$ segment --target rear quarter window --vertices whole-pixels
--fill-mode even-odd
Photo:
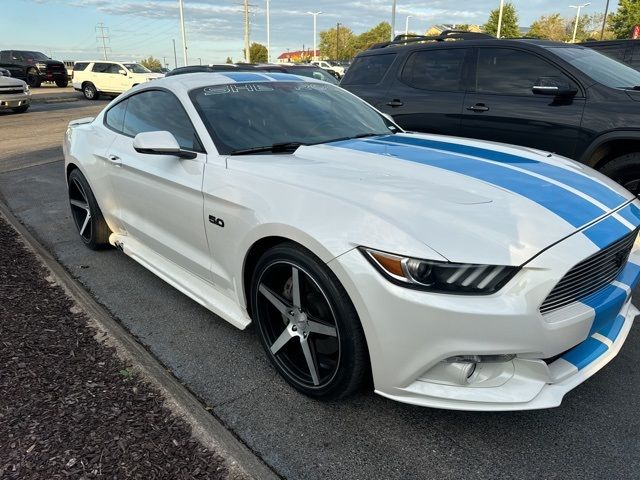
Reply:
[[[76,62],[73,66],[73,70],[76,71],[82,71],[86,69],[89,64],[88,62]]]
[[[357,58],[348,70],[344,78],[341,83],[345,85],[369,85],[379,83],[383,78],[389,69],[396,57],[396,53],[388,53],[390,54],[370,55]]]

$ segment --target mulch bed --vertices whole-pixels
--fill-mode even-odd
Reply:
[[[60,287],[47,281],[48,272],[38,261],[34,254],[23,246],[14,230],[0,216],[0,479],[116,478],[223,479],[229,475],[220,457],[205,448],[191,436],[189,426],[164,407],[161,395],[141,380],[132,368],[117,357],[114,350],[95,339],[96,331],[89,326],[88,318],[76,308]]]

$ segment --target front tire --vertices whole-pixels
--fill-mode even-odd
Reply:
[[[606,175],[626,188],[636,196],[640,194],[640,152],[632,152],[615,158],[604,165],[600,170],[604,175]]]
[[[299,391],[311,397],[326,400],[346,397],[361,388],[370,376],[369,360],[365,337],[356,311],[346,292],[333,273],[324,263],[307,250],[293,243],[284,243],[269,250],[260,258],[253,274],[251,288],[251,310],[259,338],[270,360],[286,381]]]
[[[29,105],[23,105],[23,106],[12,108],[13,112],[18,113],[22,113],[26,112],[29,108]]]
[[[88,183],[83,174],[77,168],[70,173],[68,180],[68,193],[71,211],[73,219],[80,237],[84,244],[89,248],[93,250],[101,250],[109,247],[109,238],[111,231],[106,223],[99,207]]]
[[[56,85],[61,88],[64,88],[68,86],[68,80],[58,80],[54,82],[56,83]]]
[[[95,86],[90,82],[86,82],[83,86],[82,88],[83,94],[87,100],[96,100],[98,99],[100,95]]]

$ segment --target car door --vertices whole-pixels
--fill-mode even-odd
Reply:
[[[104,92],[120,92],[125,91],[120,88],[122,75],[118,73],[119,69],[120,69],[117,64],[105,62],[94,63],[92,70],[91,80],[99,91]]]
[[[21,52],[15,51],[3,51],[3,58],[2,62],[7,64],[4,68],[10,71],[12,77],[22,79],[24,79],[26,75],[26,69],[24,65],[24,61],[22,57]]]
[[[458,135],[460,129],[467,74],[467,60],[472,49],[461,47],[449,47],[445,48],[427,48],[415,51],[408,55],[404,64],[387,94],[387,98],[381,107],[384,112],[390,114],[405,130],[453,135]]]
[[[553,63],[529,51],[505,47],[479,47],[477,51],[474,81],[465,98],[461,135],[474,138],[489,140],[541,149],[573,157],[580,131],[585,102],[584,91],[575,80]],[[532,89],[537,82],[555,82],[577,89],[577,95],[562,97],[536,94]]]
[[[111,180],[118,199],[117,214],[119,221],[128,234],[147,247],[177,265],[206,280],[211,281],[209,251],[204,226],[202,184],[206,154],[188,116],[178,98],[171,92],[164,90],[145,90],[126,99],[127,103],[122,132],[114,142],[107,155],[113,166]],[[196,159],[185,159],[170,155],[154,155],[138,153],[133,147],[133,139],[139,132],[168,131],[173,134],[182,148],[197,153]]]

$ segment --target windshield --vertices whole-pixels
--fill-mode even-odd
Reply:
[[[140,64],[134,63],[127,63],[123,64],[128,70],[134,73],[150,73],[152,72]]]
[[[190,96],[221,154],[232,154],[237,151],[290,143],[311,144],[324,143],[348,137],[368,135],[387,135],[396,130],[391,123],[367,104],[338,87],[322,82],[277,82],[243,83],[216,85],[191,90]]]
[[[330,74],[323,70],[319,68],[310,68],[305,67],[301,68],[294,68],[289,70],[289,73],[297,75],[316,79],[325,81],[334,85],[338,85],[338,81]]]
[[[579,69],[599,83],[612,88],[632,88],[640,85],[640,73],[632,68],[626,65],[589,48],[571,47],[550,47],[549,49],[575,67]]]

